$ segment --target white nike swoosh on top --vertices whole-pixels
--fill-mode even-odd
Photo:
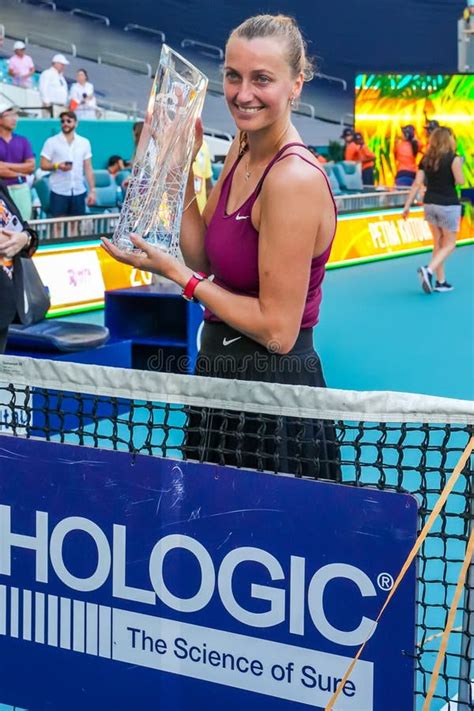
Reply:
[[[235,337],[237,338],[230,339],[224,338],[223,341],[223,345],[226,346],[227,346],[241,339],[243,337]]]
[[[235,219],[238,220],[245,220],[249,218],[249,215],[243,215],[237,214]]]

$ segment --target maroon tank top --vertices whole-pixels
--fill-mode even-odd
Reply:
[[[230,214],[225,213],[234,174],[241,157],[237,159],[223,182],[219,200],[206,232],[205,239],[205,249],[216,284],[235,294],[258,297],[259,291],[258,253],[259,233],[254,227],[251,221],[252,208],[261,190],[265,178],[274,164],[290,155],[295,155],[313,166],[323,174],[332,198],[332,193],[326,173],[311,161],[296,153],[284,153],[289,147],[297,146],[306,148],[303,143],[288,143],[280,149],[267,166],[254,191],[249,197],[237,210]],[[321,287],[325,272],[325,265],[329,258],[333,241],[322,254],[312,259],[309,284],[304,311],[300,328],[310,328],[318,322],[320,304],[322,296]],[[204,320],[216,322],[220,320],[206,308]],[[336,214],[336,206],[333,199],[334,209]]]

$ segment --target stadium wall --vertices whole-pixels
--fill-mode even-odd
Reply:
[[[77,132],[90,140],[93,152],[93,168],[98,169],[104,169],[110,156],[116,153],[126,159],[132,158],[134,150],[132,135],[133,121],[100,121],[84,120],[79,122]],[[47,138],[59,132],[60,126],[58,119],[31,119],[21,118],[18,124],[18,133],[28,136],[31,143],[38,163],[41,150]]]
[[[175,45],[185,36],[222,47],[230,30],[248,16],[261,12],[284,12],[294,16],[302,27],[309,42],[311,55],[319,58],[321,72],[352,78],[353,74],[362,71],[386,72],[394,70],[401,73],[415,71],[451,73],[457,70],[457,22],[463,11],[465,0],[357,0],[341,0],[335,4],[323,0],[290,0],[268,1],[242,0],[238,3],[222,0],[218,4],[213,0],[163,0],[159,3],[148,0],[135,0],[134,4],[118,3],[114,0],[101,0],[100,12],[108,16],[114,25],[121,26],[131,22],[159,29],[166,33],[168,41]],[[81,9],[98,12],[96,0],[82,0]],[[61,0],[58,4],[63,8],[77,7],[77,0]]]

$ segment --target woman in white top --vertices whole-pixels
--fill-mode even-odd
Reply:
[[[93,84],[88,81],[88,76],[85,69],[78,69],[76,76],[76,82],[71,86],[69,98],[70,100],[70,109],[74,111],[79,119],[95,119],[97,107]]]

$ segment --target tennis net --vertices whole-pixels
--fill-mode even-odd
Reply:
[[[0,359],[0,433],[8,436],[39,437],[54,441],[178,459],[188,459],[335,481],[347,486],[368,487],[413,493],[418,501],[420,531],[432,511],[445,484],[474,433],[474,405],[467,401],[391,392],[354,392],[184,376],[5,356]],[[420,709],[426,692],[473,525],[474,514],[473,465],[471,457],[418,555],[416,678],[416,707]],[[474,638],[474,568],[472,564],[437,687],[433,709],[472,709],[474,700],[472,691]],[[458,695],[456,707],[451,700]]]

